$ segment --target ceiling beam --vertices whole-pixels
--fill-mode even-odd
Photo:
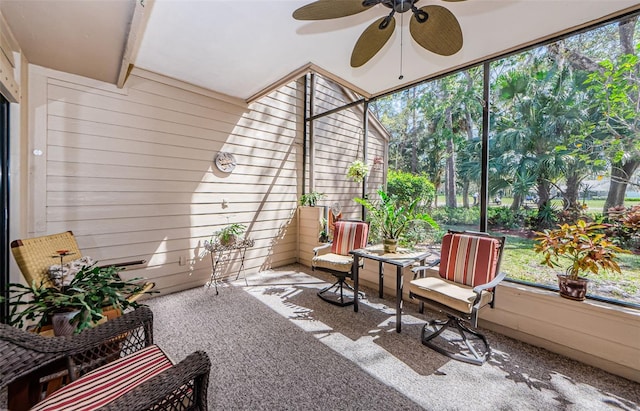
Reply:
[[[123,88],[133,66],[132,60],[134,62],[144,33],[154,0],[134,0],[134,8],[127,38],[125,45],[120,68],[116,85],[119,88]]]

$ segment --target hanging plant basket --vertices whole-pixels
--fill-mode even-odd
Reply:
[[[355,182],[362,182],[369,173],[369,166],[360,160],[356,160],[348,168],[346,176],[350,179]]]

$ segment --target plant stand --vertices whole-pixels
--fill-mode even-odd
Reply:
[[[232,253],[239,250],[241,254],[240,262],[240,266],[236,274],[236,281],[244,268],[244,262],[247,249],[253,247],[255,243],[253,239],[244,239],[227,245],[223,245],[219,243],[208,243],[204,246],[210,254],[212,269],[210,280],[208,285],[209,289],[213,283],[215,287],[216,296],[219,294],[217,284],[221,277],[224,265],[230,261]],[[245,271],[244,279],[247,286],[248,284]]]

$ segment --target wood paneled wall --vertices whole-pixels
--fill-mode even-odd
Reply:
[[[314,149],[315,153],[314,176],[314,190],[326,194],[326,198],[318,204],[328,206],[334,202],[339,202],[343,210],[343,217],[349,219],[361,219],[361,207],[353,201],[353,197],[362,197],[362,183],[356,183],[346,177],[347,169],[354,160],[364,160],[363,104],[314,120]],[[319,77],[317,82],[316,103],[322,109],[316,109],[316,115],[332,108],[340,107],[355,100],[355,96],[348,95],[342,87]],[[369,116],[369,130],[367,142],[367,164],[371,165],[375,157],[384,157],[388,139],[386,132],[373,117]],[[371,171],[366,184],[366,193],[374,194],[380,186],[384,184],[385,168],[381,167]]]
[[[29,112],[29,237],[71,230],[75,233],[82,252],[104,263],[141,259],[148,261],[144,269],[125,272],[128,277],[145,277],[156,282],[158,291],[171,292],[202,285],[210,279],[211,263],[203,245],[213,232],[229,223],[242,223],[248,227],[248,235],[255,240],[255,246],[246,253],[245,268],[248,273],[295,262],[297,257],[297,200],[302,193],[303,115],[304,81],[293,82],[247,106],[244,102],[140,70],[134,70],[123,89],[93,80],[30,65]],[[348,133],[358,132],[354,121],[363,119],[361,113],[345,112],[328,124],[332,142],[322,144],[315,165],[323,170],[345,169],[354,158],[360,143],[340,140]],[[361,194],[358,186],[339,188],[346,183],[343,172],[323,173],[322,188],[335,201],[334,193],[349,199]],[[212,161],[219,151],[232,152],[238,163],[231,174],[219,172]],[[321,94],[340,99],[341,88],[324,81],[318,88]],[[234,254],[225,271],[234,276],[239,267],[238,254]],[[383,143],[372,138],[369,145],[378,153]],[[334,150],[332,155],[325,154],[324,147]]]

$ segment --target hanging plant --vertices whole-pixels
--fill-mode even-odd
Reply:
[[[355,160],[349,167],[347,171],[347,178],[348,178],[355,182],[362,182],[369,172],[369,166],[359,160]]]

